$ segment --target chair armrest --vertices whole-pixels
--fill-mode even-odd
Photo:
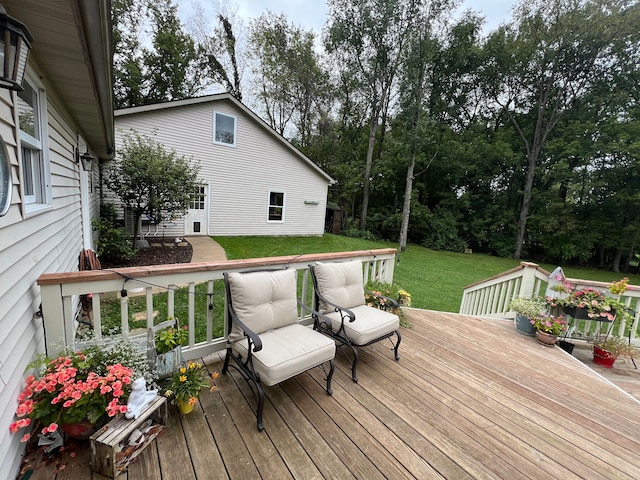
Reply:
[[[355,321],[356,317],[354,313],[350,310],[334,303],[328,300],[321,294],[316,290],[316,293],[319,299],[326,304],[334,308],[336,312],[340,312],[343,323],[346,315],[349,317],[349,322]]]
[[[231,315],[233,321],[240,327],[244,334],[248,338],[249,344],[249,352],[256,352],[262,350],[262,343],[260,337],[256,334],[250,329],[240,320],[235,312],[231,307],[228,310],[229,315]],[[253,345],[253,348],[250,346]]]
[[[297,302],[300,307],[304,310],[310,313],[312,317],[319,318],[317,319],[321,320],[328,325],[331,325],[331,318],[319,312],[304,304],[298,299]]]
[[[399,308],[399,304],[398,303],[395,299],[379,294],[376,293],[372,291],[365,289],[365,293],[371,295],[375,297],[384,299],[385,301],[384,308],[385,312],[390,306],[393,310]]]

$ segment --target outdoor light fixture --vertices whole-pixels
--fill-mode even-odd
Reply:
[[[82,165],[83,170],[87,171],[91,171],[92,167],[92,162],[95,158],[87,151],[81,155],[80,156],[79,151],[80,150],[76,149],[76,162],[77,164],[81,163]]]
[[[0,87],[18,91],[22,91],[22,83],[29,53],[33,39],[26,26],[7,14],[3,6],[0,4]]]

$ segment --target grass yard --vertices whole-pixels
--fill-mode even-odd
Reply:
[[[410,245],[405,252],[399,253],[394,275],[395,283],[412,294],[412,305],[418,308],[452,312],[458,312],[462,298],[462,290],[466,286],[520,265],[520,260],[500,258],[482,254],[468,254],[431,250],[420,246]],[[216,237],[215,239],[225,250],[229,259],[235,259],[355,250],[362,250],[378,248],[397,248],[397,244],[389,242],[376,242],[329,234],[322,237]],[[565,275],[569,277],[609,282],[619,280],[625,275],[600,270],[563,266]],[[640,285],[640,275],[627,275],[630,279],[630,284]],[[547,271],[552,271],[557,265],[541,264]]]

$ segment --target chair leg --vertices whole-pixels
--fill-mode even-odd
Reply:
[[[222,371],[223,374],[226,374],[228,370],[229,366],[229,361],[232,354],[231,348],[229,346],[226,350],[226,352],[225,359]]]
[[[399,361],[400,358],[398,352],[399,346],[401,342],[401,335],[398,329],[397,331],[396,329],[395,333],[397,337],[397,341],[395,345],[394,350],[395,360],[398,361]]]
[[[257,427],[259,431],[264,431],[263,416],[263,412],[265,396],[261,381],[255,382],[258,393],[258,402],[256,415],[257,417]]]
[[[350,344],[345,344],[352,348],[353,353],[354,357],[351,370],[352,370],[352,381],[355,383],[359,382],[358,381],[356,371],[358,359],[358,348]]]
[[[335,367],[333,359],[329,359],[330,369],[326,379],[326,389],[327,393],[331,396],[333,392],[331,384],[332,384],[332,379],[334,372]]]

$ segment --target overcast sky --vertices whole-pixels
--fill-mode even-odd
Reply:
[[[319,35],[325,22],[328,8],[325,1],[314,0],[231,0],[238,5],[238,15],[244,19],[244,25],[248,25],[250,19],[258,18],[267,9],[276,14],[284,13],[291,22],[306,29],[314,29]],[[511,10],[517,0],[464,0],[459,11],[471,8],[483,14],[486,18],[485,33],[489,32],[511,17]],[[184,22],[188,18],[193,0],[175,0],[179,5],[179,14]],[[216,0],[197,0],[207,10]],[[223,4],[226,0],[220,0]]]

